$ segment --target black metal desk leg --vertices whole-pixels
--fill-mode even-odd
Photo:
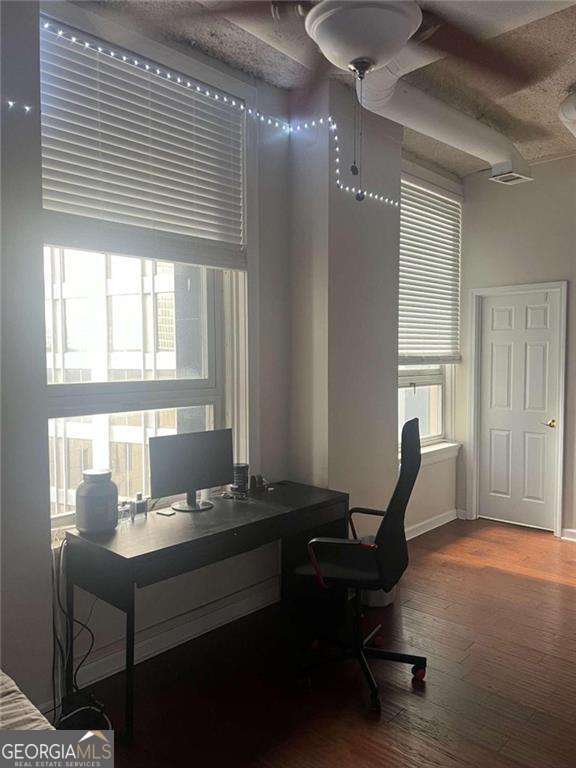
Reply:
[[[65,684],[66,694],[69,695],[73,693],[74,673],[74,585],[68,572],[66,578],[66,643],[67,653],[65,663]]]
[[[130,603],[126,611],[126,669],[125,712],[125,734],[127,741],[131,741],[133,737],[134,711],[134,658],[135,636],[135,615],[134,594],[132,593]]]

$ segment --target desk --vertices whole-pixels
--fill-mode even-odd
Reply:
[[[134,522],[124,521],[112,533],[88,535],[74,530],[66,533],[66,594],[68,655],[66,671],[66,691],[71,694],[73,687],[73,644],[74,586],[79,587],[124,612],[126,616],[126,673],[125,730],[128,740],[133,735],[134,698],[135,590],[249,551],[276,540],[282,541],[282,600],[286,599],[290,590],[289,574],[295,561],[305,559],[307,541],[317,535],[347,537],[348,523],[348,498],[346,494],[290,482],[281,482],[274,485],[274,490],[251,493],[246,501],[213,498],[213,509],[195,513],[177,513],[171,517],[159,516],[153,510],[147,517],[139,516]]]

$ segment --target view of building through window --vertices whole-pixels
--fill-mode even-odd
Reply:
[[[120,500],[132,498],[139,492],[149,496],[149,476],[148,439],[153,436],[168,435],[184,432],[201,431],[214,428],[214,408],[208,404],[190,407],[74,417],[49,419],[50,491],[51,515],[55,516],[75,512],[75,491],[82,479],[82,471],[93,467],[111,468],[113,481],[117,484]]]
[[[207,269],[199,266],[46,246],[44,254],[46,317],[47,376],[48,384],[192,378],[207,378]]]
[[[75,493],[86,468],[110,468],[121,499],[133,498],[138,491],[149,496],[148,437],[211,429],[222,424],[223,396],[210,375],[216,367],[215,357],[222,344],[215,345],[215,281],[221,280],[220,271],[201,266],[92,251],[46,246],[44,252],[47,382],[52,385],[100,384],[99,388],[83,397],[84,416],[70,416],[58,412],[49,420],[50,500],[52,517],[67,516],[75,511]],[[171,380],[178,402],[172,407],[158,408],[158,400],[133,387],[160,386],[163,380]],[[111,382],[122,382],[122,395],[118,395],[114,407],[122,412],[98,413],[104,409],[97,402]],[[122,409],[122,404],[137,402],[139,410]],[[50,391],[58,394],[56,385]]]

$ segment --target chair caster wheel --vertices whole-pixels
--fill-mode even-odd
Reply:
[[[375,693],[376,694],[371,694],[370,709],[372,712],[381,713],[381,702],[379,694]]]
[[[413,676],[413,681],[418,683],[424,682],[426,675],[426,667],[414,666],[411,671]]]

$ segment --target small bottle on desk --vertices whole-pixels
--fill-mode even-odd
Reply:
[[[148,503],[146,499],[143,499],[141,492],[138,492],[135,499],[129,501],[130,507],[130,513],[131,521],[134,522],[135,515],[144,513],[144,516],[147,517]]]

